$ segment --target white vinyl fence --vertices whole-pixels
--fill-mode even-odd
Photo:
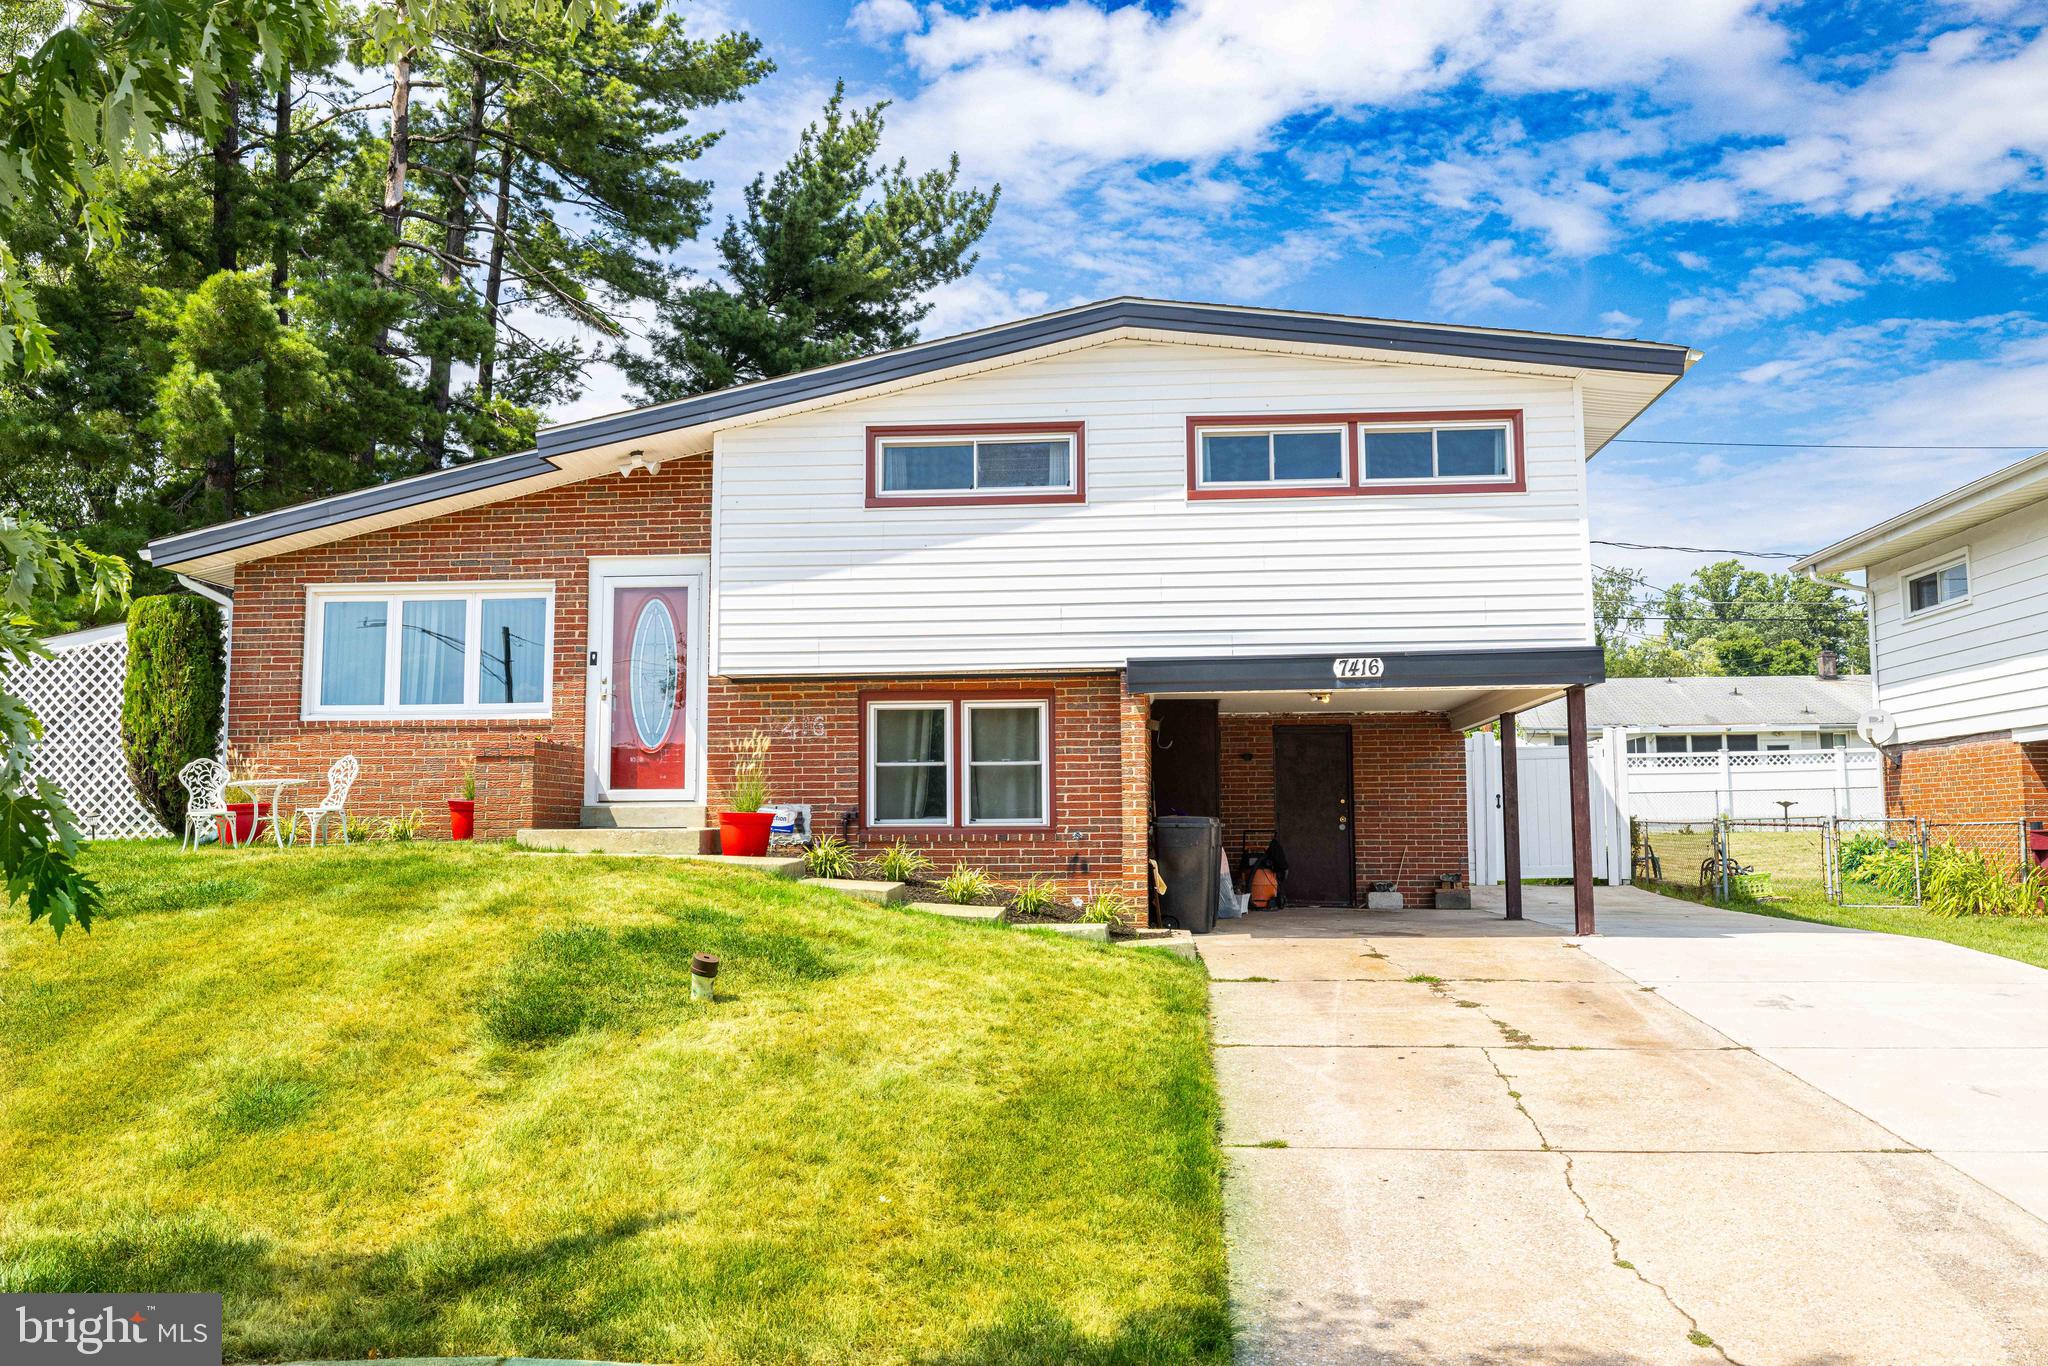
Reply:
[[[1567,878],[1572,876],[1570,753],[1563,745],[1517,745],[1517,769],[1523,878]],[[1497,884],[1503,880],[1504,821],[1499,740],[1490,734],[1477,733],[1466,736],[1468,858],[1472,883]],[[1625,758],[1610,736],[1602,736],[1590,745],[1589,764],[1594,876],[1612,883],[1627,881],[1630,864],[1630,834],[1621,796],[1625,779],[1616,769],[1617,757]]]
[[[167,833],[138,799],[128,776],[120,738],[119,717],[127,654],[125,626],[118,624],[44,639],[53,656],[8,672],[8,684],[41,720],[44,734],[30,755],[27,772],[54,781],[79,821],[81,833],[93,838],[143,838]]]
[[[1595,876],[1616,884],[1630,878],[1630,820],[1710,823],[1718,817],[1746,820],[1874,819],[1883,817],[1881,757],[1875,750],[1686,754],[1633,754],[1626,752],[1627,729],[1609,727],[1589,745]],[[1569,750],[1564,745],[1517,745],[1524,878],[1571,877]],[[1472,734],[1466,739],[1468,855],[1473,883],[1492,884],[1502,881],[1503,831],[1499,741],[1489,734]]]
[[[1723,816],[1738,819],[1872,819],[1884,817],[1880,754],[1871,748],[1808,751],[1687,754],[1632,754],[1627,756],[1627,810],[1632,817],[1653,821],[1701,821]]]

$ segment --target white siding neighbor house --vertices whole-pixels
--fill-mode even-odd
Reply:
[[[1886,800],[1892,813],[1995,821],[2048,815],[2044,778],[2048,773],[2048,451],[1965,485],[1803,559],[1794,568],[1819,576],[1860,575],[1869,605],[1872,670],[1880,721],[1873,734],[1887,753]]]
[[[1283,846],[1293,901],[1350,905],[1378,881],[1416,899],[1467,875],[1461,730],[1563,696],[1575,712],[1604,671],[1592,624],[1586,463],[1697,359],[1682,345],[1116,298],[876,356],[541,431],[538,449],[167,538],[148,548],[153,562],[235,596],[230,737],[261,765],[311,773],[343,748],[362,754],[361,802],[370,810],[426,806],[474,767],[482,831],[558,830],[557,842],[599,843],[629,824],[636,843],[717,848],[713,814],[732,785],[734,739],[766,735],[773,800],[865,851],[904,838],[941,861],[1127,894],[1145,916],[1153,815],[1215,818],[1231,849]]]
[[[1619,728],[1629,754],[1667,754],[1807,752],[1841,748],[1868,748],[1855,731],[1859,719],[1873,704],[1869,677],[1768,676],[1613,678],[1586,690],[1588,721],[1594,729]],[[1536,743],[1565,744],[1567,718],[1561,701],[1524,711],[1519,718],[1521,735]]]

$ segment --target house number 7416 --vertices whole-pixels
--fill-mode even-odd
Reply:
[[[1369,656],[1365,657],[1339,657],[1334,659],[1332,668],[1334,677],[1341,679],[1377,679],[1384,675],[1384,662],[1381,657]]]

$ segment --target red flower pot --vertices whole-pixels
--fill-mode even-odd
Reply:
[[[448,799],[451,839],[458,841],[466,841],[474,838],[475,801],[470,799]]]
[[[768,850],[774,816],[772,811],[751,812],[721,812],[719,818],[721,838],[721,852],[727,855],[745,857],[764,857]]]
[[[231,814],[233,843],[246,844],[267,833],[270,814],[270,803],[248,802],[228,802],[228,808]],[[223,842],[229,842],[228,821],[222,820],[220,837]]]

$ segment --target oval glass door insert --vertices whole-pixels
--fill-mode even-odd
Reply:
[[[640,744],[649,751],[658,749],[667,738],[675,717],[679,677],[676,627],[671,612],[659,597],[647,599],[639,613],[633,629],[630,651],[629,694],[631,715]]]

